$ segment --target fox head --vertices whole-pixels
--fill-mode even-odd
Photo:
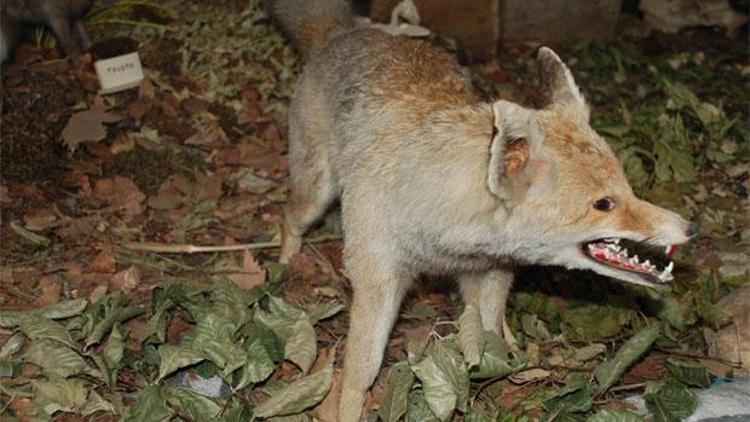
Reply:
[[[686,242],[698,233],[698,226],[685,220],[675,213],[637,198],[629,184],[622,168],[609,146],[589,125],[589,109],[568,68],[550,48],[542,47],[538,54],[541,87],[545,105],[541,110],[531,110],[503,100],[493,103],[494,129],[487,182],[490,192],[502,201],[507,214],[503,219],[511,225],[511,232],[524,237],[517,242],[523,250],[518,252],[533,262],[590,270],[625,281],[645,285],[671,281],[672,262],[667,259],[675,245]],[[648,249],[646,255],[637,249]]]

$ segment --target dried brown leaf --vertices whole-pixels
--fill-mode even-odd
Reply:
[[[106,107],[100,103],[94,103],[89,110],[82,111],[72,115],[62,133],[62,137],[64,144],[71,152],[76,150],[80,143],[89,141],[96,142],[100,141],[105,138],[107,134],[106,129],[103,124],[117,122],[121,120],[121,116],[107,111]]]

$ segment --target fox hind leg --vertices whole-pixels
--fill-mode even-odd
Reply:
[[[327,151],[327,137],[330,136],[322,125],[321,119],[314,123],[314,116],[308,116],[305,120],[296,112],[294,106],[290,112],[289,144],[291,191],[289,200],[285,208],[285,218],[282,236],[282,245],[280,259],[280,263],[288,263],[291,256],[300,251],[302,244],[302,237],[312,224],[319,220],[334,201],[338,195],[339,190],[333,176]]]

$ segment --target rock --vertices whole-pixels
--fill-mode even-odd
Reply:
[[[414,0],[421,20],[420,25],[440,34],[456,39],[460,46],[471,59],[486,60],[495,57],[498,45],[500,30],[499,26],[500,22],[498,15],[500,0]],[[373,21],[387,23],[391,22],[391,13],[401,0],[373,0],[371,4],[371,11],[370,16]]]
[[[748,21],[747,16],[733,10],[728,0],[642,0],[639,7],[643,13],[645,21],[654,29],[668,33],[675,33],[684,27],[699,26],[716,26],[732,33]]]
[[[742,252],[726,252],[718,254],[722,264],[719,268],[719,274],[724,278],[737,277],[750,274],[750,255]]]
[[[499,45],[534,41],[555,42],[577,39],[607,40],[611,37],[618,18],[622,0],[560,0],[556,1],[538,0],[414,0],[421,18],[421,25],[439,34],[454,38],[470,59],[487,60],[495,57]],[[374,22],[390,22],[391,12],[400,0],[373,0],[371,4],[371,17]]]
[[[730,316],[732,323],[716,332],[708,328],[704,329],[704,336],[709,348],[709,354],[733,362],[739,363],[745,371],[745,375],[750,375],[750,284],[746,284],[720,300],[717,306]]]

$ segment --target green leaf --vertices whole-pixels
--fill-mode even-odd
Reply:
[[[33,342],[24,354],[24,360],[42,368],[47,373],[56,373],[63,377],[67,377],[78,374],[88,372],[89,368],[85,361],[79,354],[63,344],[50,340],[38,340]]]
[[[262,381],[269,377],[275,369],[275,365],[268,352],[260,339],[251,342],[247,350],[247,362],[243,368],[240,380],[234,388],[235,391],[238,391],[252,383],[257,383]]]
[[[267,283],[270,284],[280,283],[290,272],[290,266],[271,261],[266,261],[263,265],[267,272]]]
[[[116,323],[113,327],[106,344],[101,354],[91,356],[98,368],[105,383],[111,388],[115,388],[117,381],[117,376],[118,372],[121,367],[121,362],[124,354],[125,344],[127,333],[123,328],[121,324]]]
[[[269,327],[284,343],[285,358],[298,365],[304,373],[309,371],[315,359],[316,353],[316,337],[311,321],[303,311],[274,296],[269,296],[269,312],[258,310],[255,315],[258,321]]]
[[[336,302],[331,302],[329,303],[321,304],[307,311],[307,316],[308,314],[310,320],[313,325],[320,321],[331,317],[335,315],[345,308],[343,304]]]
[[[161,344],[166,341],[166,333],[170,318],[168,311],[174,307],[175,303],[170,298],[165,298],[164,300],[160,301],[147,321],[144,336],[145,341]]]
[[[117,323],[113,327],[107,342],[103,350],[103,355],[111,365],[119,365],[123,357],[125,346],[125,341],[127,336],[127,332],[124,329],[121,324]]]
[[[244,336],[250,341],[260,340],[270,357],[275,362],[279,362],[284,359],[284,345],[279,340],[272,330],[263,324],[253,322],[243,327],[242,334]]]
[[[235,370],[245,364],[246,354],[239,346],[234,337],[234,332],[238,328],[236,324],[226,316],[215,313],[208,313],[199,321],[193,333],[193,338],[190,340],[186,337],[182,339],[182,345],[193,349],[202,351],[206,357],[217,365],[222,371],[224,375],[228,375]]]
[[[25,340],[23,334],[19,332],[16,332],[6,340],[6,341],[0,349],[0,360],[2,360],[10,358],[18,352],[20,351],[23,346]]]
[[[665,381],[651,381],[647,382],[646,389],[644,393],[644,397],[647,407],[653,415],[655,422],[677,422],[682,420],[693,414],[697,406],[697,400],[691,391],[683,384],[674,380],[667,380]]]
[[[74,342],[69,333],[62,325],[52,320],[33,314],[26,314],[18,318],[18,324],[20,329],[32,340],[40,340],[44,339],[56,341],[73,349],[77,349],[78,345]]]
[[[424,392],[420,390],[416,390],[409,394],[408,399],[408,406],[405,418],[405,422],[436,422],[438,420],[433,414],[429,407],[425,397]]]
[[[617,309],[607,306],[589,305],[573,308],[569,308],[562,312],[561,317],[564,322],[569,325],[572,330],[571,335],[587,341],[595,340],[603,338],[613,337],[621,331],[622,325],[617,314]]]
[[[88,303],[85,299],[78,299],[74,300],[64,301],[38,309],[27,311],[0,310],[0,327],[9,328],[18,325],[18,319],[22,316],[31,314],[51,319],[63,319],[72,317],[81,314],[86,307]]]
[[[171,415],[166,400],[165,387],[152,385],[142,389],[132,404],[128,408],[121,422],[159,422],[167,419]]]
[[[653,324],[638,332],[623,345],[612,359],[599,365],[595,370],[594,374],[599,384],[597,395],[603,394],[617,381],[629,366],[648,350],[659,335],[660,331],[660,324]]]
[[[331,387],[333,379],[333,362],[331,361],[324,368],[317,372],[301,378],[293,382],[265,402],[256,407],[254,413],[255,417],[268,418],[274,416],[279,416],[290,415],[298,413],[321,402],[328,393]]]
[[[133,307],[123,307],[113,312],[94,326],[91,332],[86,338],[85,343],[84,350],[100,342],[103,337],[110,331],[115,324],[122,323],[143,313],[143,310]]]
[[[58,411],[71,412],[81,406],[86,402],[87,392],[84,381],[76,379],[68,379],[54,376],[46,381],[36,381],[33,383],[34,387],[34,400],[35,404],[41,407],[47,415],[52,415]]]
[[[426,303],[422,302],[418,302],[412,307],[412,312],[416,315],[421,317],[425,319],[432,319],[436,317],[437,313],[436,309],[432,306]]]
[[[456,408],[462,412],[465,412],[469,396],[469,380],[468,369],[459,350],[454,338],[446,338],[436,342],[432,353],[435,363],[446,376],[456,394],[457,398]]]
[[[458,401],[458,396],[448,377],[435,362],[434,355],[429,355],[417,364],[410,366],[421,382],[424,392],[424,397],[432,414],[442,421],[447,421],[452,416]]]
[[[94,390],[90,390],[87,401],[80,407],[79,412],[82,416],[87,416],[95,413],[101,411],[105,412],[116,413],[115,409],[112,403],[106,400]]]
[[[479,365],[470,372],[471,379],[481,379],[501,377],[507,376],[523,368],[526,365],[521,361],[509,359],[508,352],[505,347],[502,339],[497,333],[484,331],[484,352]]]
[[[184,367],[189,366],[202,361],[206,359],[206,355],[200,351],[167,344],[163,344],[158,348],[158,352],[160,360],[159,374],[157,380],[158,381],[177,370]]]
[[[88,302],[85,298],[78,299],[59,302],[34,311],[34,312],[43,317],[51,319],[67,319],[81,314],[86,309]]]
[[[554,392],[552,396],[545,401],[545,407],[549,414],[575,413],[586,412],[592,407],[591,394],[589,385],[585,377],[581,374],[575,374],[569,378],[565,387]]]
[[[481,318],[478,307],[473,304],[468,304],[459,319],[459,330],[458,335],[460,347],[469,368],[479,365],[482,357],[484,344],[483,328]]]
[[[98,368],[105,383],[111,388],[115,388],[117,381],[117,376],[118,372],[121,367],[121,362],[124,354],[125,344],[127,333],[123,328],[121,324],[116,323],[113,327],[106,344],[101,354],[91,356]]]
[[[606,410],[606,409],[598,412],[587,419],[586,422],[644,422],[645,420],[640,416],[634,413],[626,411]]]
[[[180,415],[190,416],[189,420],[200,421],[210,421],[215,420],[221,411],[221,407],[216,403],[210,399],[182,388],[168,388],[166,391],[167,402],[180,410]]]
[[[709,386],[711,382],[710,378],[709,371],[705,366],[695,363],[678,360],[670,357],[665,363],[665,366],[673,376],[680,381],[690,385],[705,388]]]
[[[388,375],[388,387],[381,404],[378,410],[378,414],[383,422],[398,422],[407,410],[409,393],[415,380],[415,376],[407,362],[400,362],[390,367]]]

